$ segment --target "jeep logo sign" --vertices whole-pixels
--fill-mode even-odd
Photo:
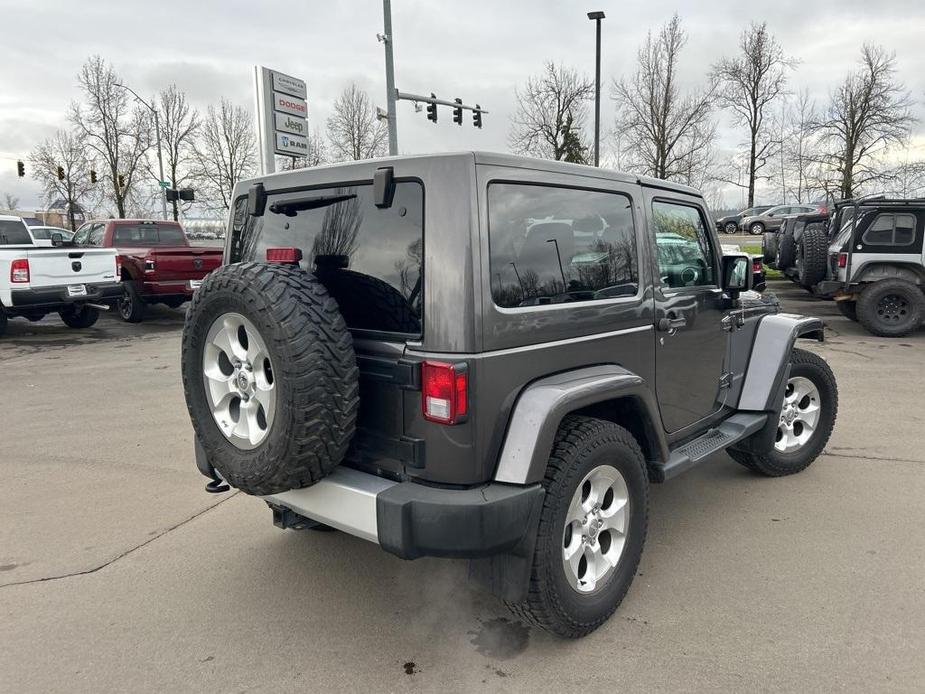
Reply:
[[[303,117],[307,117],[307,104],[305,100],[285,94],[273,92],[274,104],[274,110],[280,112]]]
[[[282,113],[274,113],[276,132],[281,132],[290,133],[303,136],[307,135],[307,121],[303,118],[297,117]]]

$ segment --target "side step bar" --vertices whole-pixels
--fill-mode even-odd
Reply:
[[[712,454],[724,449],[760,430],[767,422],[768,413],[738,413],[730,417],[717,427],[671,451],[669,459],[666,463],[656,463],[649,465],[655,471],[655,481],[663,482],[694,466]]]

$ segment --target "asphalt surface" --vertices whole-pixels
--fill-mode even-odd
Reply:
[[[920,397],[925,331],[897,341],[872,337],[826,304],[776,282],[787,309],[824,316],[830,339],[819,349],[836,371],[841,391],[838,425],[825,454],[801,475],[776,480],[754,476],[721,454],[668,484],[653,486],[648,540],[638,576],[618,613],[596,633],[578,642],[565,642],[515,621],[495,599],[468,587],[465,563],[427,559],[405,562],[345,534],[277,530],[264,503],[239,493],[210,497],[192,461],[192,435],[180,385],[178,354],[183,310],[152,309],[149,321],[135,327],[105,316],[93,329],[73,332],[51,318],[36,324],[14,319],[0,345],[4,384],[0,418],[0,692],[98,692],[581,691],[924,691],[925,679],[925,458]]]

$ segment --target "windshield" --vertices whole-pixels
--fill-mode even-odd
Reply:
[[[0,220],[0,244],[5,245],[34,245],[25,225],[20,220]]]
[[[117,224],[113,232],[113,244],[117,246],[157,246],[186,245],[186,239],[181,227],[175,224],[141,223],[137,224]]]

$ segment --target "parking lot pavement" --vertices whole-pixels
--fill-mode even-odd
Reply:
[[[637,578],[618,614],[582,642],[563,642],[513,620],[496,600],[467,586],[465,563],[426,559],[406,563],[344,533],[277,531],[264,504],[243,494],[207,495],[191,460],[191,434],[180,385],[178,353],[183,312],[154,308],[151,321],[132,327],[107,316],[89,331],[72,331],[50,319],[34,324],[13,320],[0,348],[5,383],[0,464],[0,692],[188,691],[568,691],[586,687],[643,691],[921,691],[925,676],[925,533],[925,457],[919,391],[925,346],[925,330],[899,340],[876,339],[839,315],[833,305],[817,301],[784,283],[773,283],[787,309],[824,316],[829,325],[829,342],[817,347],[837,372],[841,394],[839,420],[826,454],[803,474],[779,480],[755,477],[722,455],[665,485],[653,486],[649,538]]]

